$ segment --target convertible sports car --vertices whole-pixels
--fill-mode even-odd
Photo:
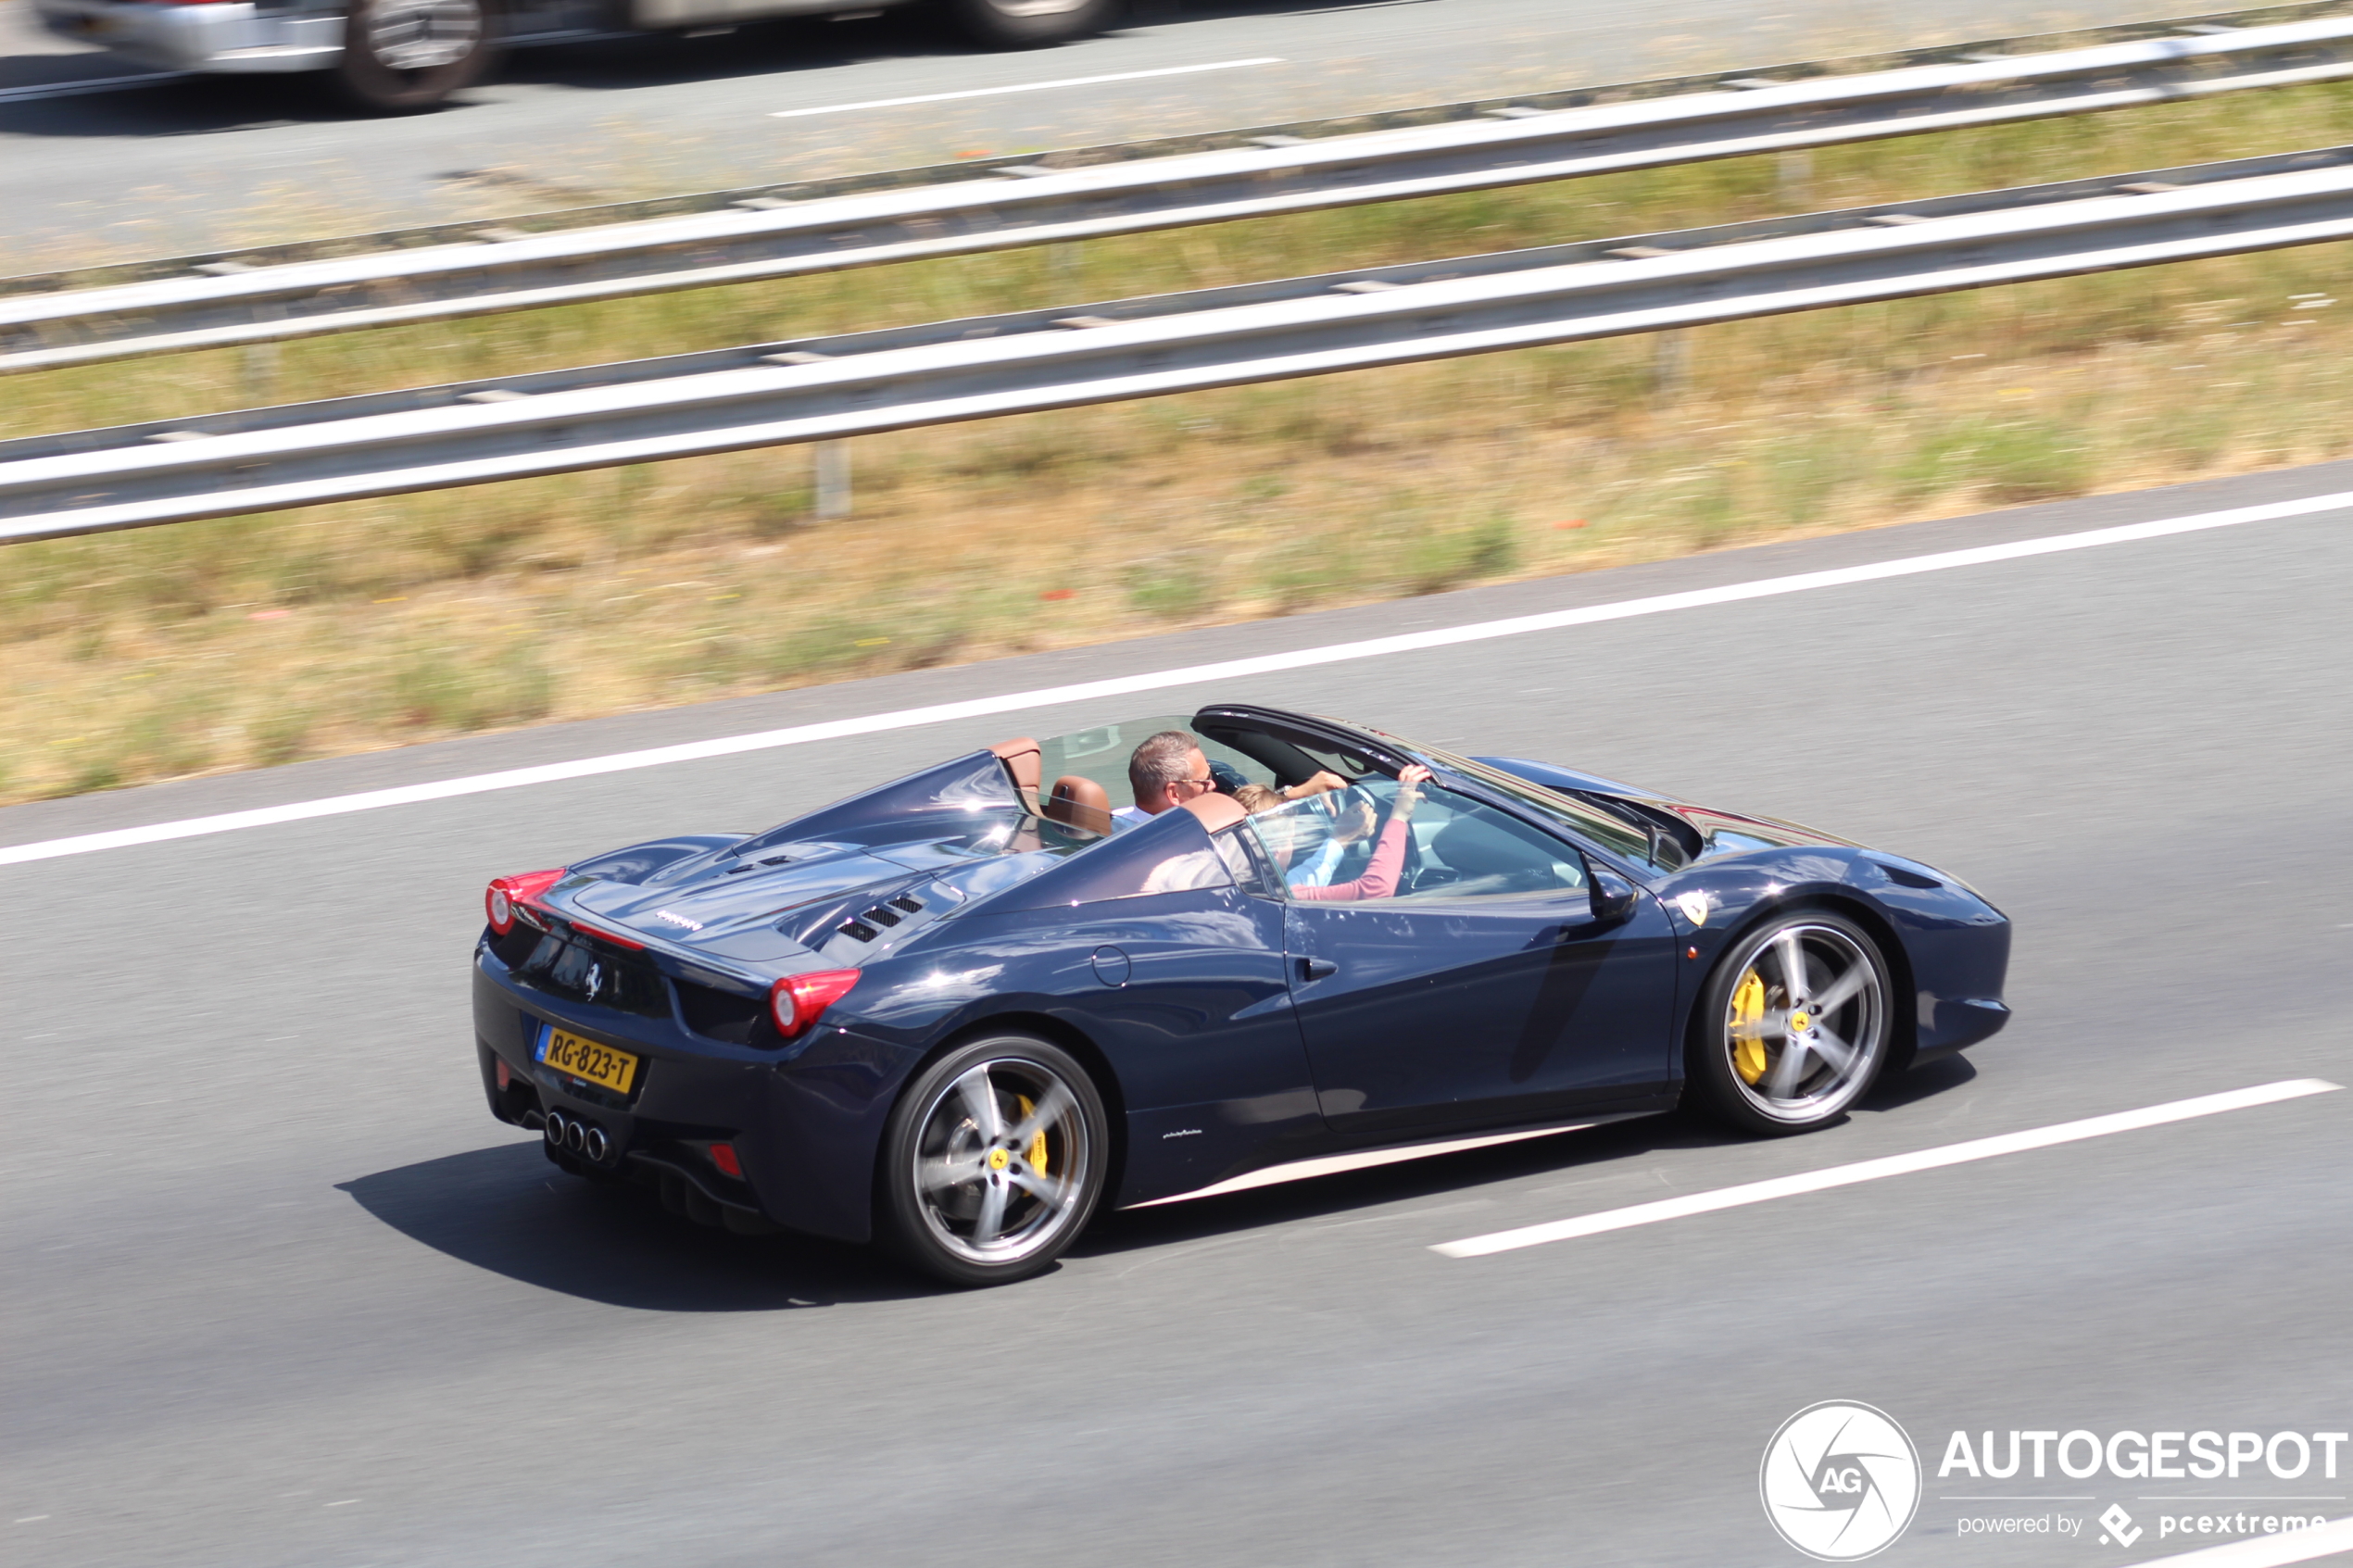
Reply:
[[[671,1208],[729,1229],[884,1240],[916,1265],[960,1285],[1000,1283],[1047,1268],[1105,1202],[1126,1207],[1670,1110],[1687,1098],[1755,1133],[1790,1133],[1834,1120],[1881,1075],[1982,1041],[2003,1026],[2007,919],[1949,873],[1791,824],[1705,809],[1554,765],[1457,756],[1367,727],[1259,707],[1225,706],[974,751],[760,834],[686,834],[490,884],[472,982],[479,1065],[494,1115],[544,1134],[548,1159],[580,1176],[651,1182]],[[1221,788],[1156,814],[1114,816],[1137,743],[1169,730],[1191,737]]]

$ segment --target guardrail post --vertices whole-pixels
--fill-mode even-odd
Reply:
[[[1799,207],[1811,206],[1812,155],[1810,151],[1802,149],[1778,153],[1776,160],[1777,198]]]
[[[851,472],[849,445],[847,440],[831,440],[814,443],[815,515],[820,520],[835,520],[849,515],[852,504]]]
[[[1663,395],[1679,391],[1687,382],[1690,358],[1689,329],[1662,330],[1654,334],[1654,380],[1655,391]]]
[[[275,400],[281,345],[274,341],[247,345],[240,353],[240,395],[250,405],[265,404]]]

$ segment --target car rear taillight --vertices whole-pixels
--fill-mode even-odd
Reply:
[[[566,873],[560,868],[497,878],[489,884],[485,895],[485,911],[494,933],[503,936],[512,930],[516,907],[534,902]]]
[[[714,1167],[726,1176],[738,1180],[742,1179],[743,1173],[738,1156],[731,1143],[718,1142],[709,1146],[709,1155]]]
[[[790,1040],[812,1026],[824,1009],[856,985],[862,971],[851,969],[797,974],[776,981],[771,990],[770,1011],[778,1035]]]

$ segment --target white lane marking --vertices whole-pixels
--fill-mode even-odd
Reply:
[[[2353,507],[2353,491],[2327,495],[1944,552],[1653,596],[940,704],[762,732],[0,847],[0,866],[595,776],[1050,706],[1132,695],[1214,681],[1226,681],[1641,617],[2302,516]]]
[[[770,118],[794,118],[900,107],[1055,89],[1077,87],[1284,63],[1283,57],[1258,57],[987,88],[974,89],[770,112]]]
[[[1439,1244],[1430,1249],[1453,1258],[1473,1258],[2035,1149],[2337,1090],[2343,1086],[2324,1080],[2304,1079],[2280,1082],[1805,1173]]]
[[[1135,1209],[1186,1201],[1446,1154],[1587,1130],[1597,1123],[1586,1123],[1308,1159],[1254,1171],[1194,1190],[1127,1206]]]
[[[2145,1562],[2142,1568],[2275,1568],[2353,1551],[2353,1517],[2297,1531],[2233,1542]]]
[[[122,78],[100,79],[0,89],[0,102],[19,101],[90,94],[149,86],[186,79],[187,72],[157,72]]]

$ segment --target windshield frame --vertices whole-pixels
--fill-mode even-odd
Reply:
[[[1435,769],[1504,797],[1494,804],[1521,807],[1537,814],[1547,826],[1565,827],[1585,845],[1655,873],[1675,870],[1660,855],[1662,833],[1653,825],[1634,822],[1582,798],[1534,784],[1466,757],[1383,732],[1369,733],[1415,754]]]

